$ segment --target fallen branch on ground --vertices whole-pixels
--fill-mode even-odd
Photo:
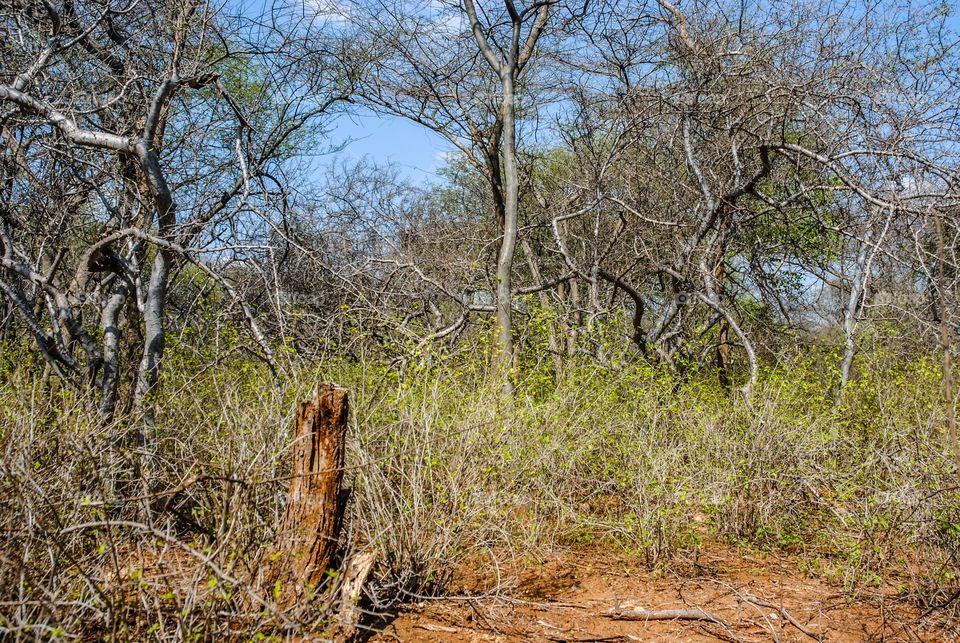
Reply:
[[[698,608],[682,609],[649,610],[637,609],[624,609],[614,608],[603,614],[608,618],[619,620],[647,621],[654,620],[681,620],[708,621],[716,623],[724,627],[728,627],[727,623],[717,616]]]
[[[429,631],[433,632],[456,633],[460,631],[459,628],[447,626],[433,624],[427,623],[416,624],[415,627]]]
[[[811,630],[802,624],[784,608],[770,602],[748,594],[743,594],[742,599],[757,606],[770,609],[774,609],[778,611],[782,617],[807,636],[819,641],[824,641],[824,636]]]

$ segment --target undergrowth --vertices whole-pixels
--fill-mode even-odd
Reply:
[[[175,350],[168,355],[156,422],[160,445],[147,464],[130,439],[135,423],[103,425],[74,392],[46,387],[29,359],[4,358],[0,405],[0,529],[0,627],[12,639],[100,638],[128,640],[205,640],[221,635],[277,633],[277,615],[244,606],[242,583],[270,540],[282,509],[292,413],[296,403],[316,380],[334,380],[351,390],[352,415],[347,460],[351,499],[344,539],[348,547],[377,549],[379,563],[367,593],[373,611],[419,595],[442,592],[464,560],[488,560],[493,572],[539,551],[591,543],[618,549],[654,568],[717,540],[797,555],[809,571],[855,591],[890,583],[924,606],[937,606],[960,587],[960,489],[945,446],[937,359],[892,357],[873,349],[858,356],[859,375],[837,405],[824,373],[836,356],[825,349],[790,358],[766,369],[750,402],[717,386],[715,375],[694,373],[679,381],[671,372],[633,360],[570,363],[561,374],[528,368],[513,400],[503,400],[479,358],[429,356],[402,366],[345,360],[289,366],[281,377],[237,354],[210,368]],[[320,593],[316,602],[282,618],[319,631],[328,625],[329,605]],[[491,591],[509,590],[511,579],[502,575]]]

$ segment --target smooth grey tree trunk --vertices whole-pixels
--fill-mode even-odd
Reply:
[[[159,251],[155,257],[151,273],[143,312],[144,328],[144,344],[135,393],[135,408],[142,413],[142,425],[140,437],[140,446],[148,453],[152,453],[156,448],[155,421],[151,397],[154,392],[158,379],[160,365],[165,345],[163,315],[164,315],[169,267],[169,258],[166,252]]]
[[[497,336],[497,364],[503,378],[502,387],[504,393],[511,394],[513,390],[512,375],[513,352],[512,329],[512,269],[516,250],[519,195],[519,181],[516,152],[515,106],[513,68],[501,70],[503,125],[503,157],[504,163],[505,205],[503,231],[497,263],[497,295],[496,308]]]
[[[478,49],[499,79],[502,93],[500,114],[503,128],[500,134],[502,142],[501,149],[503,165],[503,193],[504,206],[501,243],[498,254],[496,277],[496,322],[497,326],[495,364],[502,382],[502,391],[509,396],[513,393],[512,288],[512,272],[518,234],[519,174],[517,156],[515,93],[516,81],[533,52],[547,22],[550,4],[545,3],[535,7],[536,19],[521,48],[521,33],[526,14],[519,12],[512,0],[503,0],[510,18],[511,37],[508,45],[499,53],[492,48],[480,21],[473,0],[464,0],[463,7],[467,14]]]
[[[835,403],[839,404],[844,389],[849,381],[852,364],[855,354],[855,335],[857,327],[857,314],[860,306],[860,302],[867,280],[867,257],[872,235],[868,232],[859,249],[855,263],[850,292],[844,314],[844,353],[841,365],[840,380]]]
[[[128,288],[125,283],[121,283],[110,297],[102,310],[100,327],[103,334],[103,359],[101,376],[99,385],[100,391],[99,410],[103,420],[107,423],[111,422],[115,414],[118,398],[118,387],[119,383],[121,331],[119,324],[119,315],[127,300]]]

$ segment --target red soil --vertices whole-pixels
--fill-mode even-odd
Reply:
[[[926,613],[891,587],[881,587],[851,595],[839,587],[800,571],[797,560],[772,555],[748,554],[716,545],[696,561],[674,566],[682,570],[660,575],[642,569],[635,560],[595,551],[575,551],[549,557],[513,571],[512,590],[498,592],[496,596],[474,597],[492,584],[489,572],[461,573],[458,597],[426,600],[403,606],[397,617],[372,638],[376,641],[703,641],[960,641],[960,630],[951,629],[942,610]],[[724,624],[700,620],[618,620],[612,612],[616,610],[703,610]]]

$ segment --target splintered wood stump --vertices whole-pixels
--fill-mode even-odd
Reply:
[[[318,384],[311,397],[300,404],[293,427],[292,470],[286,506],[279,525],[276,540],[263,559],[260,587],[264,594],[274,600],[279,608],[284,609],[304,597],[324,580],[324,575],[335,554],[346,501],[343,488],[344,448],[348,418],[348,390],[331,383]]]

